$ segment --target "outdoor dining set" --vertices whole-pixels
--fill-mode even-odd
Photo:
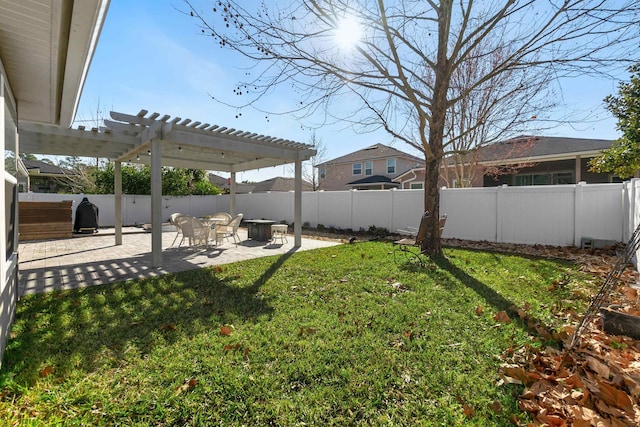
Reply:
[[[208,248],[210,244],[217,246],[221,245],[225,239],[232,239],[236,246],[242,241],[238,235],[238,229],[243,218],[242,213],[233,216],[226,212],[219,212],[212,215],[208,215],[197,218],[193,216],[177,213],[170,215],[169,222],[176,228],[176,235],[172,247],[180,237],[179,248],[186,240],[189,246],[203,245]],[[274,242],[278,239],[283,243],[287,241],[286,236],[288,228],[287,224],[279,224],[269,220],[247,220],[249,228],[248,237],[254,240],[262,240]]]

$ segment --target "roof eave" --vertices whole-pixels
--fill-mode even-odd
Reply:
[[[66,61],[63,75],[58,83],[61,87],[61,93],[59,109],[60,113],[58,124],[63,127],[70,127],[75,117],[84,84],[104,23],[109,6],[110,0],[83,0],[74,2],[70,24],[69,38],[66,47]]]
[[[483,160],[478,160],[478,163],[487,166],[491,166],[522,163],[536,163],[546,161],[556,161],[576,159],[577,157],[584,158],[599,156],[603,152],[600,150],[588,150],[590,151],[585,151],[538,156],[523,157],[508,159],[503,159],[487,161]]]

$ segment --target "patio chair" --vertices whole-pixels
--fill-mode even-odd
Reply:
[[[244,215],[240,213],[233,218],[228,224],[224,225],[217,225],[214,230],[216,244],[220,244],[226,238],[232,237],[236,246],[240,241],[237,232],[241,221]]]
[[[394,244],[398,245],[398,248],[394,250],[394,262],[400,262],[399,259],[411,262],[417,262],[421,266],[425,266],[427,256],[422,248],[422,243],[430,237],[427,231],[427,224],[431,214],[427,211],[422,215],[419,227],[414,237],[408,237],[395,241]],[[440,217],[438,228],[439,235],[441,236],[446,222],[447,216],[445,214]],[[412,229],[406,230],[396,230],[402,234],[414,234]]]
[[[182,235],[182,231],[176,220],[179,216],[184,215],[179,213],[175,213],[170,215],[169,219],[169,223],[175,227],[176,229],[176,235],[173,242],[172,242],[171,246],[174,246],[176,240]]]
[[[204,226],[199,220],[191,216],[185,215],[181,215],[176,218],[176,222],[180,228],[183,236],[178,246],[180,247],[185,238],[187,238],[189,242],[189,246],[196,246],[200,243],[208,247],[209,227]]]

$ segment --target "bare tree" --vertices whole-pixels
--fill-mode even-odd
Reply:
[[[508,72],[525,86],[534,88],[536,79],[543,74],[553,80],[586,74],[605,75],[615,67],[626,66],[638,57],[640,6],[635,0],[509,0],[494,2],[439,0],[312,0],[262,3],[258,10],[248,10],[241,1],[209,1],[206,8],[194,7],[194,1],[185,0],[193,16],[199,20],[204,34],[213,36],[222,47],[234,50],[255,62],[255,66],[245,73],[247,79],[233,90],[239,96],[248,95],[249,100],[238,105],[260,107],[260,102],[280,84],[293,88],[299,99],[290,110],[309,115],[324,114],[327,120],[336,119],[346,120],[360,130],[384,129],[395,138],[421,151],[426,161],[424,208],[432,213],[429,228],[431,232],[422,249],[431,254],[441,253],[438,225],[439,200],[438,181],[441,162],[452,146],[454,140],[478,127],[491,114],[481,111],[474,120],[452,135],[446,127],[459,105],[485,85],[497,85]],[[537,99],[524,99],[513,105],[509,96],[501,96],[484,107],[490,111],[497,109],[512,117],[510,122],[526,124],[530,105]],[[486,66],[483,71],[457,88],[454,78],[458,69],[469,61]],[[344,105],[353,105],[354,111],[345,111]]]
[[[316,149],[316,154],[307,161],[303,162],[301,174],[303,180],[311,184],[313,192],[319,190],[319,171],[317,166],[326,160],[327,152],[327,147],[321,138],[318,138],[314,130],[309,139],[309,143]],[[292,167],[288,170],[291,174],[293,168]]]
[[[511,165],[507,167],[485,166],[479,162],[484,158],[478,150],[488,145],[493,144],[524,132],[535,123],[537,130],[541,130],[541,121],[536,120],[539,114],[553,109],[557,102],[552,89],[553,77],[542,69],[533,69],[525,73],[512,69],[501,73],[468,91],[468,87],[479,81],[504,60],[505,48],[490,49],[485,47],[487,41],[483,39],[452,73],[449,96],[460,100],[452,105],[446,117],[445,139],[448,143],[447,155],[443,161],[441,176],[449,186],[462,187],[470,187],[476,176],[486,174],[496,176],[505,173],[513,173],[526,164]],[[510,144],[510,151],[501,150],[501,154],[508,154],[509,158],[531,147],[532,137],[525,144],[521,137],[518,144]]]

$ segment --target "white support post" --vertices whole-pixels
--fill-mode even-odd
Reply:
[[[151,142],[151,214],[152,236],[152,267],[162,267],[162,187],[161,154],[161,147],[162,141],[155,137]]]
[[[302,160],[296,160],[295,165],[294,197],[294,247],[301,247],[302,225]]]
[[[115,232],[115,245],[122,245],[122,170],[120,161],[116,161],[114,171],[114,197]]]
[[[232,217],[236,217],[236,172],[231,172],[230,177],[230,213]]]

